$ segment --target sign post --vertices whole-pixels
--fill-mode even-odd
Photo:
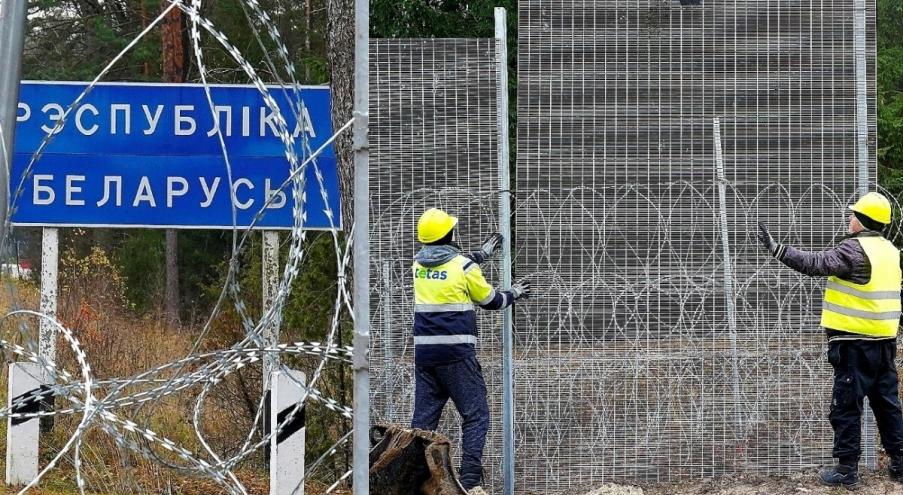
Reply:
[[[40,312],[51,318],[55,318],[57,313],[58,289],[59,235],[58,228],[46,227],[42,229],[41,253],[42,259],[41,267],[40,304]],[[39,323],[39,332],[38,353],[48,362],[56,362],[57,329],[49,319],[42,318]],[[41,419],[41,432],[52,431],[55,419],[52,415]],[[50,396],[48,406],[52,407],[54,398]]]
[[[55,317],[57,310],[58,286],[58,262],[59,256],[58,241],[58,228],[46,227],[42,231],[42,248],[40,312],[50,317]],[[39,327],[39,354],[49,361],[56,362],[56,330],[49,320],[41,319]]]
[[[276,297],[279,287],[279,233],[275,231],[264,231],[262,235],[262,256],[263,304],[264,312],[271,308]],[[271,384],[267,381],[278,368],[279,364],[278,355],[271,353],[265,353],[263,361],[264,391],[269,390]],[[275,323],[262,329],[263,344],[267,347],[273,347],[277,345],[279,340],[279,326]]]

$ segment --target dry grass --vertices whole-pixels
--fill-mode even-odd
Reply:
[[[77,337],[91,364],[93,377],[97,379],[129,377],[186,356],[199,336],[196,330],[169,327],[160,316],[138,317],[130,311],[125,301],[122,283],[102,253],[93,253],[87,260],[68,267],[69,276],[61,281],[59,319]],[[138,493],[211,494],[224,492],[219,486],[207,480],[185,476],[119,448],[109,436],[95,428],[85,435],[82,460],[87,464],[83,471],[91,493],[112,495]],[[236,397],[250,392],[249,380],[238,376],[224,382],[205,404],[203,429],[214,448],[223,453],[240,444],[251,427],[249,415],[233,403]],[[194,389],[142,407],[115,411],[195,452],[203,452],[191,425],[192,410],[198,390]],[[0,310],[38,308],[39,291],[32,283],[10,281],[0,292]],[[45,463],[56,454],[77,426],[78,417],[58,417],[53,433],[42,436],[41,455]],[[42,481],[40,490],[29,492],[43,495],[77,493],[71,459]],[[238,474],[251,494],[268,494],[268,473],[259,454],[244,463]],[[0,325],[3,338],[21,343],[35,338],[37,325],[35,320],[27,320],[30,324],[25,336],[21,335],[13,321]],[[80,373],[72,352],[60,339],[58,350],[58,364],[76,376]],[[202,345],[211,349],[220,347],[231,338],[227,330]],[[5,404],[7,371],[4,365],[0,375],[0,399]],[[311,483],[307,487],[307,494],[321,494],[325,488],[320,484]],[[0,426],[0,440],[5,444],[6,424],[4,420]],[[5,456],[0,456],[0,470],[5,470]],[[0,489],[0,493],[17,493],[11,489]],[[233,322],[225,321],[220,326],[230,327]],[[156,449],[161,457],[166,457],[163,449]],[[248,376],[255,377],[253,368]],[[237,391],[233,387],[245,387]]]

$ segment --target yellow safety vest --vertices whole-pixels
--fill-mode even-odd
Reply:
[[[466,256],[458,255],[442,265],[431,267],[426,267],[415,261],[412,268],[415,303],[415,312],[437,312],[474,310],[474,303],[482,304],[492,299],[494,292],[492,286],[487,283],[478,264]]]
[[[485,279],[478,264],[465,256],[459,255],[438,266],[427,267],[415,262],[412,267],[414,295],[414,327],[415,361],[419,364],[434,364],[454,361],[474,355],[478,337],[475,312],[475,305],[486,304],[493,300],[496,292]]]
[[[871,277],[867,284],[856,284],[833,276],[828,279],[823,301],[821,324],[824,328],[874,337],[896,337],[901,313],[901,281],[900,254],[898,250],[891,242],[880,236],[857,237],[871,265]]]

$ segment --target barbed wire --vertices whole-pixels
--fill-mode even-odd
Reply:
[[[823,282],[794,272],[769,256],[756,237],[759,220],[768,223],[779,242],[809,250],[829,249],[845,237],[850,206],[859,195],[849,184],[726,182],[726,202],[719,201],[717,179],[515,191],[514,217],[526,221],[514,223],[513,264],[515,280],[532,282],[534,296],[515,305],[514,338],[516,466],[520,491],[571,494],[576,487],[615,480],[650,481],[739,473],[784,474],[826,462],[831,438],[827,417],[830,372],[824,359],[825,340],[817,325]],[[461,248],[497,229],[495,214],[500,193],[453,187],[404,190],[373,213],[374,321],[372,368],[374,422],[408,423],[414,402],[412,319],[413,290],[406,274],[415,250],[413,227],[420,212],[437,205],[462,215],[459,225],[469,233]],[[501,340],[493,314],[480,313],[478,354],[486,373],[491,408],[502,406]],[[895,218],[884,235],[901,247],[901,199],[877,184],[870,185],[890,198]],[[492,471],[501,463],[499,415],[492,415],[486,466]],[[720,214],[726,212],[733,284],[729,289],[722,281],[726,265]],[[726,298],[736,301],[737,347],[728,345]],[[459,420],[449,413],[440,429],[456,440]],[[493,279],[497,261],[483,270]],[[497,488],[500,480],[493,477],[487,483]]]
[[[0,418],[30,419],[82,415],[78,426],[54,457],[19,494],[32,489],[72,451],[71,459],[80,494],[87,488],[81,451],[88,429],[101,430],[122,449],[184,473],[209,478],[231,494],[248,493],[234,471],[239,464],[271,443],[308,403],[315,402],[340,417],[351,418],[353,411],[316,388],[328,363],[349,366],[353,349],[336,344],[343,312],[352,308],[347,284],[352,244],[340,239],[336,220],[318,158],[337,137],[350,129],[353,120],[340,127],[323,145],[313,151],[306,133],[301,133],[300,151],[270,87],[224,33],[201,14],[201,0],[171,0],[163,11],[96,75],[66,109],[32,155],[12,196],[5,245],[12,235],[11,219],[29,178],[54,137],[67,125],[69,118],[110,70],[175,8],[188,15],[193,53],[220,147],[232,201],[232,251],[222,291],[187,356],[129,377],[94,378],[87,355],[71,330],[54,317],[29,310],[14,309],[0,321],[18,320],[19,345],[10,339],[0,339],[0,345],[6,362],[25,361],[38,364],[47,387],[10,400],[9,406],[0,408]],[[209,71],[203,55],[202,31],[212,37],[228,53],[259,93],[274,118],[277,136],[284,147],[289,176],[258,210],[247,229],[238,228],[232,165],[207,77]],[[256,405],[253,420],[243,442],[229,453],[217,452],[205,436],[202,426],[204,407],[214,388],[239,370],[266,361],[275,367],[281,356],[304,355],[319,358],[306,383],[297,383],[303,396],[286,417],[267,432],[258,432],[259,419],[267,413],[264,393]],[[335,299],[326,336],[322,342],[267,343],[265,329],[280,328],[289,295],[305,260],[307,212],[306,172],[311,166],[329,224],[337,274]],[[240,281],[240,257],[250,244],[250,236],[277,195],[291,188],[293,221],[287,257],[274,298],[257,320],[251,316]],[[281,70],[265,48],[263,64],[275,75],[296,122],[301,122],[306,111],[290,53],[272,19],[256,0],[242,0],[241,5],[255,39],[263,46],[259,25],[275,45]],[[135,419],[143,406],[157,406],[164,398],[190,391],[196,393],[191,419],[194,435],[204,452],[196,452]],[[41,354],[34,326],[23,323],[27,318],[48,321],[57,333],[67,341],[76,358],[77,374]],[[238,316],[244,337],[226,349],[200,352],[204,337],[209,334],[217,317],[226,309],[227,299]],[[22,412],[28,404],[51,402],[59,399],[66,405],[59,409]],[[346,434],[313,465],[320,465],[348,441],[351,434]],[[157,450],[173,454],[180,464],[162,458]],[[346,472],[326,492],[334,491],[349,476]],[[264,376],[264,386],[268,389],[270,376]],[[8,163],[12,158],[4,151],[3,157]]]

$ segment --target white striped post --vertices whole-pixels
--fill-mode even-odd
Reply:
[[[33,480],[39,474],[39,436],[40,422],[38,417],[24,418],[10,416],[7,421],[6,464],[6,484],[10,486],[24,485]],[[8,391],[8,402],[11,414],[35,413],[41,410],[41,397],[37,395],[43,387],[45,380],[41,366],[36,363],[11,363],[9,368]],[[23,402],[23,398],[32,398]]]
[[[299,371],[282,369],[274,372],[271,379],[270,424],[275,429],[282,426],[275,438],[270,441],[270,495],[304,495],[306,422],[305,424],[305,406],[297,407],[304,395],[305,374]]]

